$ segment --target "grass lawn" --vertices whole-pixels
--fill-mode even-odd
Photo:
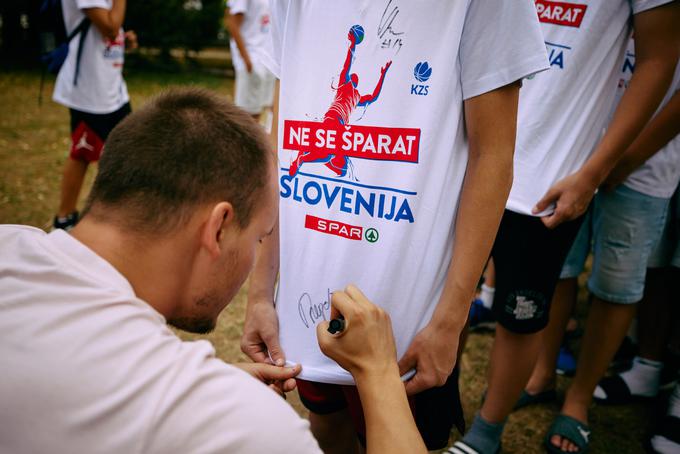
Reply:
[[[61,170],[69,147],[69,117],[67,109],[50,101],[54,80],[50,77],[45,86],[43,106],[38,106],[37,100],[40,77],[39,72],[19,71],[5,71],[0,74],[0,211],[0,223],[26,224],[48,229],[58,203]],[[650,419],[650,412],[643,406],[636,405],[625,407],[593,407],[591,413],[591,425],[593,429],[591,453],[643,453],[640,444]],[[233,81],[214,75],[181,73],[174,74],[146,71],[132,71],[126,76],[133,109],[142,105],[147,98],[170,86],[177,85],[196,85],[209,88],[230,97]],[[543,435],[559,407],[554,404],[516,411],[509,419],[503,441],[504,452],[521,453],[543,452],[542,445]],[[469,339],[467,350],[460,360],[462,365],[461,391],[468,424],[479,407],[480,397],[485,387],[485,376],[492,336],[488,334],[472,334]],[[246,360],[238,347],[244,313],[245,293],[243,288],[236,299],[222,314],[216,331],[206,336],[180,335],[186,339],[206,339],[213,343],[220,358],[230,362]],[[301,414],[305,413],[296,396],[290,396],[289,400]],[[569,380],[560,377],[558,384],[560,398]],[[89,171],[83,198],[86,194],[96,168]]]

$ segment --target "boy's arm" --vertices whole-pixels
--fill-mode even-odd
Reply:
[[[250,276],[248,294],[248,301],[241,345],[241,350],[255,362],[269,362],[270,358],[277,365],[285,365],[285,356],[279,344],[278,320],[274,305],[274,294],[276,281],[279,270],[279,226],[277,222],[271,235],[264,238],[258,250],[255,264]],[[278,113],[280,84],[277,79],[275,88],[272,126],[270,136],[276,154],[278,144]]]
[[[443,292],[430,322],[416,337],[399,362],[401,375],[414,368],[417,374],[406,383],[407,394],[414,394],[429,388],[443,385],[455,366],[460,334],[467,320],[468,312],[479,277],[488,258],[505,206],[512,183],[512,169],[515,144],[519,81],[465,101],[465,118],[470,148],[468,162],[456,219],[452,259],[448,271]]]
[[[317,337],[321,351],[351,373],[354,377],[364,414],[366,426],[366,445],[368,454],[389,453],[427,453],[426,448],[414,421],[408,402],[404,386],[400,379],[396,359],[396,348],[389,316],[385,311],[371,303],[358,288],[350,285],[344,291],[334,292],[332,296],[331,318],[345,317],[345,329],[339,333],[332,335],[327,330],[330,322],[325,321],[317,325]]]
[[[103,36],[113,41],[118,37],[119,32],[124,20],[126,7],[126,0],[113,0],[111,9],[110,10],[103,8],[89,8],[83,9],[84,13],[97,28]]]
[[[680,34],[680,1],[671,3],[634,15],[636,67],[629,85],[622,98],[607,131],[595,150],[579,171],[557,182],[534,207],[534,212],[538,214],[554,204],[556,208],[551,215],[541,218],[548,228],[553,228],[561,223],[576,218],[585,212],[598,186],[603,182],[618,160],[644,127],[654,113],[669,88],[678,59]]]
[[[680,133],[680,91],[676,91],[671,99],[643,130],[624,154],[605,182],[605,189],[611,190],[623,182],[634,171],[665,146],[670,141]]]
[[[238,13],[233,15],[229,13],[226,21],[226,25],[229,32],[234,41],[241,56],[246,66],[248,73],[252,72],[253,66],[243,38],[240,30],[245,17],[243,13]]]

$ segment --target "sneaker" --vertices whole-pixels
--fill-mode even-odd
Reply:
[[[471,305],[468,318],[470,331],[494,330],[496,322],[492,310],[485,307],[480,299],[475,299]]]
[[[79,214],[76,210],[66,216],[62,217],[55,216],[53,223],[53,229],[62,229],[67,231],[73,228],[77,223],[79,219]]]
[[[566,345],[562,345],[559,351],[556,368],[556,374],[570,377],[575,374],[577,362],[575,357],[573,353],[570,348]]]

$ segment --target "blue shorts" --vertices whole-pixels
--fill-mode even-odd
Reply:
[[[648,268],[661,268],[670,266],[680,268],[680,189],[678,189],[671,200],[664,229],[660,240],[651,254],[648,263]]]
[[[629,304],[639,302],[643,297],[647,266],[649,258],[660,238],[665,223],[670,199],[649,196],[620,184],[613,192],[600,191],[596,195],[564,264],[559,278],[563,279],[576,277],[582,272],[592,244],[593,256],[592,272],[588,280],[588,288],[591,293],[601,299],[612,303]]]

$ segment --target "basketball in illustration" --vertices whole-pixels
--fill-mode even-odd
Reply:
[[[360,25],[355,25],[351,27],[350,32],[354,35],[356,44],[360,44],[362,41],[364,37],[364,30],[362,26]]]

